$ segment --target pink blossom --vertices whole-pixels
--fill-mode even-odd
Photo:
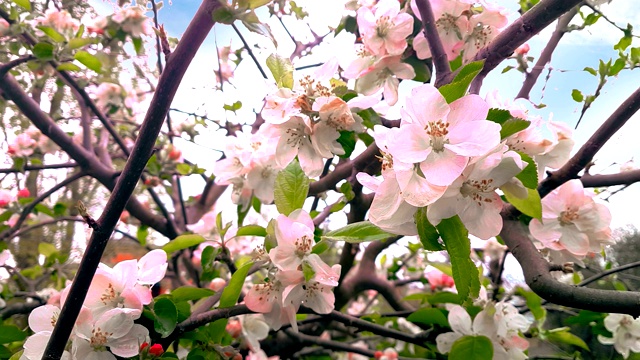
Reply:
[[[15,201],[14,197],[9,190],[1,189],[0,190],[0,207],[5,207],[12,202]]]
[[[486,4],[483,10],[480,14],[470,17],[468,24],[468,35],[464,38],[464,42],[459,45],[463,53],[463,61],[467,62],[473,59],[480,49],[484,47],[496,37],[507,23],[507,19],[505,15],[506,9],[499,7],[487,7]]]
[[[517,48],[514,52],[517,55],[522,56],[526,56],[530,50],[530,45],[527,43],[525,43]]]
[[[79,22],[73,18],[69,12],[65,10],[58,10],[51,8],[45,12],[44,17],[40,17],[35,20],[37,24],[51,27],[60,32],[71,32],[76,31],[79,27]]]
[[[153,32],[152,27],[149,21],[150,21],[144,14],[145,10],[143,8],[136,6],[130,6],[128,7],[120,9],[110,18],[115,22],[121,25],[122,30],[128,33],[135,38],[139,38],[143,35],[151,35]]]
[[[27,156],[31,156],[33,153],[36,145],[36,141],[27,133],[24,133],[17,135],[9,145],[8,152],[13,155],[18,157]]]
[[[450,276],[445,274],[439,270],[436,269],[425,273],[425,276],[427,279],[432,291],[434,291],[437,289],[448,288],[452,288],[455,284],[453,278]]]
[[[615,350],[622,355],[626,360],[629,356],[630,352],[639,353],[640,351],[640,319],[634,319],[631,315],[611,313],[613,314],[608,314],[604,321],[605,328],[614,336],[611,338],[604,337],[603,335],[598,335],[598,341],[603,344],[608,345],[613,345]]]
[[[276,220],[275,231],[277,242],[277,246],[269,251],[269,256],[272,262],[281,270],[297,270],[305,257],[309,255],[314,244],[314,226],[309,214],[301,210],[296,210],[287,217],[281,214]]]
[[[580,180],[570,180],[545,197],[542,201],[543,212],[541,220],[533,219],[528,226],[532,236],[546,247],[555,250],[566,250],[582,258],[590,251],[599,251],[602,244],[611,243],[610,230],[611,214],[606,206],[595,202],[593,198],[594,194],[585,190]]]
[[[407,45],[406,38],[413,32],[413,19],[411,15],[400,11],[400,5],[398,1],[394,0],[380,0],[374,8],[362,7],[358,10],[357,20],[363,43],[371,53],[377,56],[394,55],[398,55],[402,54]]]
[[[399,79],[413,79],[415,76],[415,71],[411,65],[401,62],[401,57],[390,55],[381,58],[358,74],[358,78],[355,87],[356,91],[365,95],[371,95],[383,88],[384,99],[389,105],[393,105],[397,102],[398,96]]]
[[[8,34],[9,34],[10,26],[10,25],[4,18],[0,19],[0,37],[4,36]]]
[[[465,0],[437,0],[431,2],[433,12],[437,30],[449,61],[453,60],[459,55],[463,40],[468,31],[468,17],[464,14],[470,11],[473,1]],[[431,57],[431,53],[427,42],[422,31],[415,37],[413,45],[419,59],[425,59]],[[416,4],[416,0],[411,0],[411,7],[415,15],[421,20],[421,16]]]
[[[485,240],[498,235],[502,228],[502,219],[500,215],[503,205],[502,201],[496,190],[512,180],[522,185],[519,181],[513,179],[526,165],[517,153],[510,151],[504,152],[506,146],[468,166],[457,180],[453,182],[442,197],[434,203],[427,207],[427,216],[430,222],[435,225],[439,224],[441,220],[457,215],[471,234]]]
[[[485,120],[489,107],[478,95],[468,95],[448,104],[438,90],[430,84],[425,84],[412,90],[412,94],[407,100],[407,104],[402,116],[402,122],[397,135],[390,138],[388,146],[390,153],[401,162],[409,164],[417,163],[425,179],[433,185],[448,186],[462,173],[469,161],[470,157],[483,155],[500,143],[500,124]]]

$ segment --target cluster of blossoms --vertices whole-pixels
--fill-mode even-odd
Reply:
[[[118,356],[128,358],[139,354],[142,344],[149,341],[149,332],[144,326],[134,323],[142,314],[143,306],[152,303],[151,286],[163,279],[167,268],[167,254],[162,250],[153,250],[139,260],[125,260],[111,268],[101,263],[94,277],[70,338],[70,352],[66,350],[63,358],[72,359],[86,359],[91,358],[114,359]],[[37,308],[29,315],[29,327],[36,333],[28,338],[24,345],[24,352],[21,359],[33,360],[42,358],[45,348],[65,302],[70,286],[61,291],[59,303],[48,304]]]
[[[275,330],[279,329],[283,324],[290,324],[297,331],[296,313],[302,304],[320,314],[327,314],[333,310],[335,299],[332,288],[338,285],[341,269],[340,265],[329,266],[316,254],[311,253],[314,242],[314,225],[310,215],[302,210],[296,210],[288,216],[280,215],[275,222],[275,238],[278,244],[268,252],[268,259],[272,265],[266,282],[253,285],[245,298],[245,303],[250,310],[263,314],[268,324]]]
[[[265,121],[256,134],[248,135],[240,133],[225,147],[225,158],[216,163],[213,171],[217,178],[218,183],[233,185],[233,202],[247,205],[253,194],[264,203],[272,203],[275,178],[278,172],[285,167],[297,156],[306,175],[310,177],[316,177],[320,175],[324,166],[323,159],[345,154],[343,147],[337,142],[341,131],[363,132],[362,119],[355,112],[371,107],[378,102],[379,97],[358,97],[346,102],[333,93],[339,83],[331,80],[338,67],[337,61],[330,61],[316,71],[313,76],[306,76],[298,81],[298,85],[292,88],[282,87],[266,98],[266,103],[261,115]]]
[[[498,189],[517,198],[526,199],[529,195],[522,182],[516,177],[528,164],[521,156],[532,158],[541,174],[547,167],[558,168],[566,162],[573,145],[570,130],[560,124],[529,116],[525,111],[512,104],[501,104],[493,97],[488,102],[476,95],[467,95],[449,104],[435,87],[427,84],[414,89],[403,110],[400,127],[391,129],[380,126],[374,128],[374,137],[382,155],[382,180],[364,173],[358,174],[359,182],[376,192],[369,214],[370,220],[379,227],[393,233],[405,235],[417,235],[417,229],[413,217],[418,208],[426,207],[426,214],[430,223],[437,225],[443,219],[458,215],[470,234],[485,240],[498,235],[502,228],[502,219],[500,215],[503,205]],[[577,179],[566,184],[543,200],[543,218],[531,222],[531,233],[546,247],[556,250],[566,250],[580,257],[608,242],[610,238],[610,216],[606,207],[595,203],[589,193],[584,191]],[[528,127],[503,139],[500,135],[501,125],[486,119],[490,108],[489,103],[508,108],[512,116],[530,121]],[[552,139],[542,136],[546,126],[552,132]]]
[[[383,0],[376,2],[363,2],[357,11],[357,21],[361,44],[356,44],[355,59],[345,59],[343,76],[350,79],[357,79],[355,89],[360,93],[371,95],[383,89],[385,101],[391,106],[397,102],[398,79],[412,79],[417,75],[412,66],[402,61],[405,56],[407,47],[411,43],[418,59],[426,59],[432,56],[428,43],[423,32],[419,31],[413,38],[414,18],[410,11],[421,21],[421,16],[415,1],[410,1],[411,5],[401,9],[400,2],[393,0]],[[466,1],[439,0],[431,2],[436,26],[448,59],[452,61],[462,54],[464,63],[470,61],[479,50],[490,42],[507,24],[507,20],[504,9],[484,2]]]
[[[598,341],[603,344],[608,345],[613,345],[615,350],[622,355],[626,360],[629,356],[631,351],[635,353],[640,353],[640,318],[636,319],[629,315],[611,313],[604,320],[604,325],[606,329],[612,333],[613,337],[609,338],[598,334]]]
[[[103,82],[96,88],[94,92],[96,104],[99,108],[104,109],[109,113],[114,113],[120,109],[125,108],[131,111],[138,102],[138,99],[135,90],[129,86],[120,85],[115,83]]]
[[[496,37],[507,24],[506,9],[483,1],[481,2],[469,0],[437,0],[431,2],[432,10],[434,14],[435,24],[444,49],[449,61],[456,59],[462,53],[464,63],[472,59],[480,49],[484,47]],[[419,59],[431,58],[431,54],[428,43],[422,31],[413,39],[413,47]],[[411,7],[415,15],[421,20],[421,16],[416,4],[416,0],[411,0]]]
[[[153,35],[153,28],[149,18],[145,14],[146,10],[140,6],[128,6],[117,10],[114,14],[108,17],[99,18],[95,20],[95,25],[94,32],[103,33],[108,30],[122,31],[133,38],[140,38],[144,35]]]
[[[22,132],[9,141],[7,151],[8,155],[16,157],[27,157],[32,155],[37,151],[43,154],[49,153],[53,153],[57,150],[57,146],[47,137],[42,134],[39,129],[32,126]]]
[[[74,19],[68,11],[64,10],[49,9],[43,16],[35,19],[35,25],[51,27],[61,34],[71,35],[79,29],[80,24],[78,20]]]
[[[528,348],[529,344],[527,340],[521,337],[521,333],[529,329],[529,321],[511,304],[503,302],[495,303],[489,302],[475,317],[473,321],[465,309],[458,305],[453,305],[449,310],[448,321],[453,332],[444,333],[437,336],[436,340],[438,351],[444,354],[449,352],[456,341],[464,336],[484,336],[490,339],[493,346],[493,360],[516,360],[528,358],[524,351]]]

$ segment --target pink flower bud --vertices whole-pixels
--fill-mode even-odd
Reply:
[[[515,54],[519,55],[520,56],[524,56],[530,51],[530,47],[529,44],[526,43],[522,45],[515,50]]]
[[[227,282],[224,279],[220,278],[214,278],[211,282],[209,286],[209,288],[217,292],[221,290],[225,286]]]

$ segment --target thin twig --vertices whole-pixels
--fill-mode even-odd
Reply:
[[[268,77],[257,58],[255,56],[252,50],[239,30],[235,24],[231,24],[232,27],[241,40],[243,44],[244,48],[245,48],[257,67],[264,79],[268,79]]]
[[[436,71],[435,87],[439,87],[447,83],[447,79],[451,73],[451,69],[449,64],[448,57],[438,34],[433,12],[431,7],[430,0],[416,0],[416,4],[419,10],[422,19],[424,35],[427,40],[429,48],[431,52],[433,61]]]

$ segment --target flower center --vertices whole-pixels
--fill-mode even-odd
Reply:
[[[472,200],[476,202],[478,206],[482,206],[483,203],[493,203],[493,198],[485,196],[485,194],[488,194],[494,191],[495,188],[491,185],[493,181],[493,179],[474,180],[470,179],[463,183],[460,189],[460,192],[463,197],[471,197]]]
[[[298,124],[300,125],[290,128],[286,129],[285,133],[288,137],[287,144],[295,148],[299,148],[303,143],[308,136],[307,135],[303,124]]]
[[[381,38],[385,38],[389,32],[390,28],[394,26],[394,22],[390,21],[389,16],[382,16],[376,20],[376,35]]]
[[[448,135],[448,130],[449,124],[442,121],[443,120],[439,120],[434,122],[429,122],[427,126],[426,125],[424,129],[431,139],[430,141],[432,150],[436,152],[440,152],[444,150],[444,145],[450,142],[448,140],[445,135]]]
[[[457,17],[450,14],[445,14],[436,21],[436,27],[443,32],[447,36],[451,33],[455,33],[459,40],[462,38],[459,27],[456,23]]]
[[[114,334],[112,333],[102,332],[101,328],[96,328],[92,330],[92,335],[90,341],[90,345],[94,348],[100,348],[106,345],[108,338],[112,336]]]
[[[563,226],[570,225],[576,220],[579,218],[578,211],[579,210],[573,207],[561,212],[559,217],[558,219],[561,225]]]
[[[307,236],[305,235],[300,238],[296,239],[295,244],[294,244],[296,248],[295,253],[297,256],[301,258],[310,253],[312,246],[312,240]]]

